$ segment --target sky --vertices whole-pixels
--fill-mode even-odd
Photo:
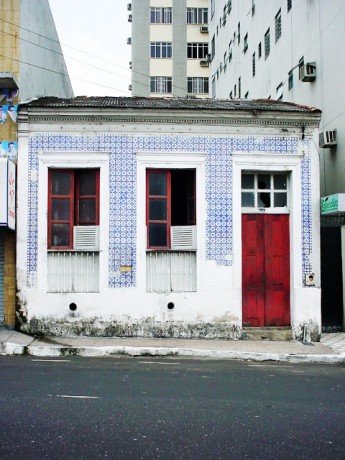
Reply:
[[[128,21],[127,5],[131,0],[49,0],[55,24],[75,95],[98,96],[131,96],[127,86],[131,83],[131,74],[129,68],[129,62],[131,58],[131,46],[127,44],[127,38],[131,36],[131,25]]]

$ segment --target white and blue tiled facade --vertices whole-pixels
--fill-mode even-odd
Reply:
[[[39,153],[58,152],[93,152],[110,152],[109,161],[109,222],[108,287],[112,289],[136,287],[136,265],[137,259],[136,236],[137,231],[136,212],[137,175],[136,152],[148,152],[159,155],[160,152],[187,152],[192,156],[201,152],[206,153],[205,172],[205,195],[207,203],[206,230],[206,260],[215,262],[221,266],[231,266],[233,262],[228,256],[233,250],[233,153],[273,155],[297,155],[298,137],[275,137],[188,135],[166,134],[159,135],[107,134],[100,133],[79,135],[65,134],[33,134],[29,141],[28,175],[27,286],[35,286],[38,260],[38,195],[39,185],[38,168],[39,164],[38,157]],[[312,251],[311,164],[310,141],[304,140],[306,155],[301,160],[301,195],[302,275],[304,280],[306,274],[311,273],[312,269],[309,257]],[[123,272],[118,276],[114,275],[122,265],[133,267],[130,272]]]

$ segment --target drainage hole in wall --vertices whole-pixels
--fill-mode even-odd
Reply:
[[[175,305],[174,304],[173,302],[169,302],[167,305],[167,307],[169,310],[173,309]]]
[[[70,311],[74,312],[75,310],[76,312],[77,306],[74,302],[73,302],[69,304],[69,307]]]

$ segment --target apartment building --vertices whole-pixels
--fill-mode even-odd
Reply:
[[[133,0],[127,7],[129,11],[129,19],[132,23],[132,36],[128,38],[128,43],[132,48],[132,60],[130,64],[132,71],[132,82],[130,86],[133,96],[152,97],[185,97],[191,95],[195,97],[208,97],[209,91],[208,34],[208,0]]]
[[[344,109],[345,99],[344,81],[345,61],[345,0],[234,0],[222,1],[210,0],[209,32],[211,61],[210,65],[211,95],[216,98],[244,99],[271,98],[320,108],[322,112],[319,141],[321,199],[322,301],[323,309],[322,314],[324,327],[345,327],[345,288],[345,244],[345,113]],[[303,136],[304,125],[300,124]]]

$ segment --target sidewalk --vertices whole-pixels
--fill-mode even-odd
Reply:
[[[331,334],[324,334],[320,343],[304,343],[296,341],[220,340],[168,339],[118,338],[96,338],[84,337],[72,338],[50,337],[39,339],[15,331],[0,329],[0,355],[28,355],[38,357],[60,357],[71,356],[102,357],[118,355],[139,356],[168,356],[201,357],[217,359],[232,359],[262,361],[298,362],[331,363],[345,363],[345,333]]]

